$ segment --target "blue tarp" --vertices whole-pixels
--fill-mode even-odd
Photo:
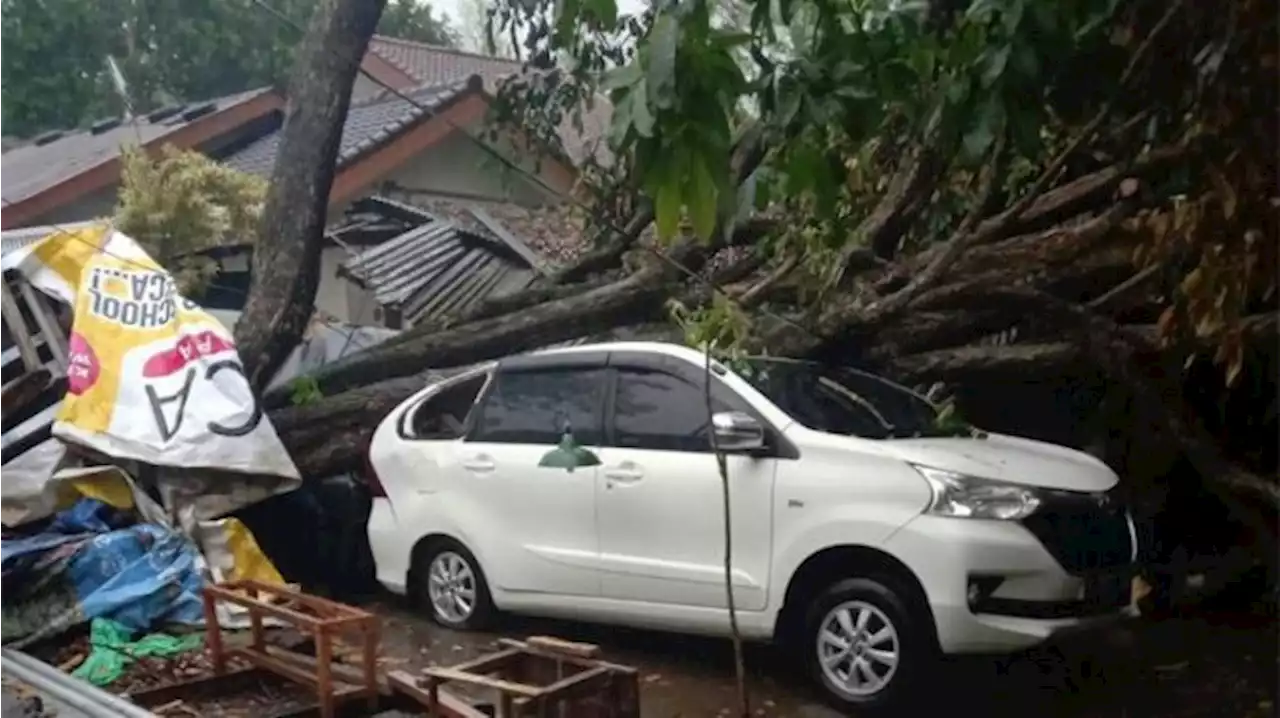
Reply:
[[[4,642],[29,643],[99,617],[112,619],[138,634],[165,624],[203,625],[203,610],[200,594],[203,584],[196,547],[183,535],[154,524],[127,525],[127,520],[112,508],[96,500],[85,498],[56,516],[44,533],[0,542],[0,566],[3,576],[3,619],[0,623]]]

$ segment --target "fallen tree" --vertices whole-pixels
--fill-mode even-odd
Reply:
[[[618,30],[645,50],[608,75],[616,111],[614,153],[638,208],[626,221],[597,224],[595,250],[539,285],[446,323],[411,328],[395,340],[318,372],[322,400],[290,407],[283,392],[269,398],[276,427],[305,475],[320,476],[355,467],[380,417],[439,370],[666,318],[673,303],[686,308],[682,326],[691,336],[745,336],[736,347],[864,365],[909,382],[943,381],[954,387],[1066,382],[1089,376],[1109,398],[1078,419],[1103,437],[1123,433],[1125,452],[1105,456],[1137,491],[1164,482],[1171,461],[1151,457],[1180,454],[1260,541],[1273,519],[1255,506],[1277,507],[1275,456],[1255,447],[1275,437],[1275,391],[1249,391],[1250,382],[1275,380],[1277,235],[1273,131],[1259,120],[1275,107],[1275,4],[1246,0],[1225,14],[1204,0],[1112,5],[1030,0],[1020,12],[982,2],[923,24],[910,8],[868,8],[861,22],[843,22],[837,10],[815,0],[812,36],[803,48],[778,46],[767,11],[741,34],[726,33],[706,16],[661,9],[615,26],[576,3],[565,3],[554,29],[540,3],[503,4],[498,20],[533,32],[540,49],[588,58]],[[306,298],[267,293],[267,287],[310,286],[318,269],[308,261],[259,266],[253,292],[279,311],[295,312]],[[502,94],[512,121],[558,123],[561,118],[517,82]],[[314,227],[298,225],[259,237],[275,257],[308,252],[320,238]],[[561,81],[594,91],[601,73],[586,60]],[[767,220],[748,221],[737,196],[748,178]],[[1208,420],[1214,401],[1231,401],[1255,416]],[[1252,433],[1255,448],[1231,454],[1223,442],[1234,432]],[[1032,420],[996,415],[992,429],[1020,429]],[[759,118],[739,123],[742,100],[758,103]],[[324,198],[310,191],[294,195],[317,213]],[[350,91],[336,77],[322,100]],[[271,191],[283,196],[291,180],[283,175]]]

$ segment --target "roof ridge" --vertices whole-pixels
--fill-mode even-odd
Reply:
[[[458,56],[499,62],[519,66],[524,65],[520,61],[446,46],[427,43],[384,35],[374,34],[370,42],[370,50],[376,51],[372,43],[379,41],[392,43]],[[391,60],[380,53],[379,54],[384,59]]]

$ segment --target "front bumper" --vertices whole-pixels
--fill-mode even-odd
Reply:
[[[916,518],[892,535],[885,548],[904,562],[920,580],[933,611],[940,648],[946,653],[1012,652],[1029,648],[1064,633],[1090,629],[1111,623],[1128,615],[1129,591],[1133,568],[1131,561],[1104,570],[1069,573],[1030,530],[1016,522],[957,519],[924,515]]]

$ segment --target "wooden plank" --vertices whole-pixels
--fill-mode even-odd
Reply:
[[[293,664],[275,657],[254,650],[250,648],[239,648],[228,651],[228,656],[237,656],[265,670],[310,687],[316,687],[318,682],[317,676]]]
[[[279,660],[296,665],[304,669],[314,670],[317,664],[317,658],[285,649],[275,646],[269,645],[265,648],[267,655]],[[340,681],[358,686],[366,686],[365,679],[362,669],[336,662],[331,665],[331,671]],[[386,687],[379,683],[378,687],[383,690]]]
[[[531,636],[525,642],[526,646],[585,659],[595,659],[599,657],[601,650],[598,645],[581,642],[574,642],[549,636]]]
[[[583,659],[571,657],[533,647],[513,639],[498,639],[497,643],[504,646],[519,647],[526,654],[539,657],[547,660],[560,661],[583,668],[593,668],[599,666],[605,666],[622,673],[635,673],[636,668],[597,659]]]
[[[604,691],[613,675],[613,671],[606,667],[597,668],[579,673],[561,680],[543,688],[542,698],[549,701],[559,701],[588,694],[593,691],[598,693]]]
[[[426,690],[416,685],[417,678],[406,671],[392,671],[387,673],[386,678],[389,688],[414,700],[424,706],[429,706],[429,698]],[[487,715],[446,690],[439,690],[437,703],[440,710],[440,714],[449,718],[487,718]]]
[[[9,282],[7,278],[0,282],[0,312],[19,351],[19,355],[27,371],[33,371],[42,366],[39,356],[34,343],[34,339],[9,288]]]
[[[450,667],[452,670],[480,674],[493,672],[509,666],[513,662],[521,658],[523,654],[517,649],[508,649],[499,652],[482,656]]]
[[[446,681],[453,681],[492,689],[522,696],[537,697],[541,695],[542,689],[538,687],[513,682],[487,676],[463,672],[452,668],[433,667],[425,669],[426,676]]]
[[[40,368],[26,373],[4,386],[0,398],[0,407],[6,413],[19,409],[34,401],[44,392],[49,385],[52,376],[47,369]]]
[[[44,295],[38,292],[25,280],[18,280],[18,288],[43,336],[45,344],[49,348],[53,361],[65,372],[68,365],[68,341],[57,321],[49,304]]]

